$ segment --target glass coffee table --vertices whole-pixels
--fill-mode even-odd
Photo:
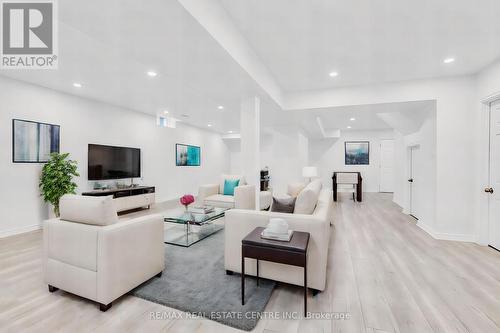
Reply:
[[[164,243],[188,247],[197,242],[223,229],[223,225],[214,223],[217,219],[224,217],[225,213],[229,208],[214,208],[214,211],[205,214],[203,213],[193,213],[179,210],[169,212],[164,215],[165,228],[164,229]]]

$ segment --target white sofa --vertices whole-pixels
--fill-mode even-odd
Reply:
[[[266,227],[270,218],[275,217],[284,218],[288,223],[291,230],[310,232],[307,267],[308,273],[308,287],[317,291],[324,291],[326,282],[327,261],[333,205],[332,200],[332,192],[328,190],[322,190],[320,186],[318,192],[312,214],[298,213],[291,214],[274,212],[244,210],[236,209],[226,212],[225,217],[225,268],[228,273],[235,272],[241,273],[241,240],[256,227]],[[298,267],[262,261],[259,265],[259,276],[282,282],[303,286],[303,269]],[[254,259],[245,259],[245,274],[256,275],[256,263]],[[310,184],[298,195],[307,194],[315,193],[318,187],[316,183],[312,185]],[[313,191],[308,187],[317,187]]]
[[[165,267],[163,233],[163,221],[161,215],[150,215],[125,221],[119,220],[111,197],[98,197],[67,195],[60,199],[60,218],[44,221],[43,232],[44,254],[43,258],[44,276],[50,292],[61,289],[99,303],[101,311],[106,311],[117,298],[156,275],[160,276]]]
[[[203,204],[217,207],[226,208],[255,209],[255,187],[252,185],[247,185],[244,176],[238,175],[222,175],[218,184],[211,184],[203,185],[199,188],[198,201]],[[224,183],[225,179],[232,179],[230,180],[238,179],[240,180],[239,185],[235,188],[234,195],[224,195]]]

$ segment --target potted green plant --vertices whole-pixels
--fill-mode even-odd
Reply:
[[[41,194],[45,202],[52,204],[55,216],[59,218],[59,201],[62,196],[66,194],[76,194],[77,183],[73,182],[73,177],[77,177],[80,175],[77,171],[77,162],[69,159],[69,153],[65,153],[61,154],[57,153],[52,153],[50,156],[50,160],[44,165],[39,183],[39,187],[41,191]]]

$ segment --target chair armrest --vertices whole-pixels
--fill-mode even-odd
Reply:
[[[57,218],[44,221],[43,226],[44,252],[43,260],[45,268],[47,265],[47,259],[53,259],[77,267],[93,271],[97,271],[97,261],[96,263],[97,252],[98,232],[103,227],[99,226],[65,221]]]
[[[236,209],[244,209],[255,210],[255,185],[242,185],[236,187],[234,193],[234,201]]]
[[[165,269],[164,225],[162,215],[150,215],[118,223],[100,228],[98,239],[97,268],[98,275],[97,280],[97,298],[100,303],[107,304]]]
[[[219,194],[219,184],[207,184],[199,186],[199,190],[197,200],[201,206],[204,204],[204,200],[209,196]]]
[[[329,222],[321,218],[314,215],[302,214],[295,214],[264,211],[257,211],[237,209],[232,209],[225,213],[226,224],[225,222],[226,235],[229,228],[229,234],[235,229],[241,231],[239,236],[240,240],[242,239],[256,227],[265,227],[268,225],[270,218],[282,218],[286,220],[291,230],[307,232],[313,233],[320,238],[324,238],[327,246],[330,237]]]

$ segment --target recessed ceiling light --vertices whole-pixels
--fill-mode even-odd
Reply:
[[[164,110],[163,112],[164,114],[168,114],[170,112],[168,110]]]
[[[352,127],[351,126],[347,126],[347,129],[351,129]]]
[[[448,64],[453,63],[455,60],[455,58],[449,57],[451,58],[447,58],[442,61],[446,64]]]
[[[228,133],[231,134],[234,132],[231,130],[229,130]]]
[[[75,82],[74,81],[73,86],[77,88],[81,88],[82,86],[82,84],[77,82]]]
[[[156,77],[158,74],[156,72],[152,71],[148,71],[147,74],[148,76],[152,77]]]
[[[224,106],[220,105],[216,108],[218,108],[220,110],[224,109]]]
[[[208,127],[212,127],[212,124],[207,124]]]
[[[338,72],[332,71],[334,72],[330,72],[329,75],[331,77],[337,77],[339,75]]]
[[[357,119],[353,117],[349,119],[351,120],[349,121],[355,121]]]

